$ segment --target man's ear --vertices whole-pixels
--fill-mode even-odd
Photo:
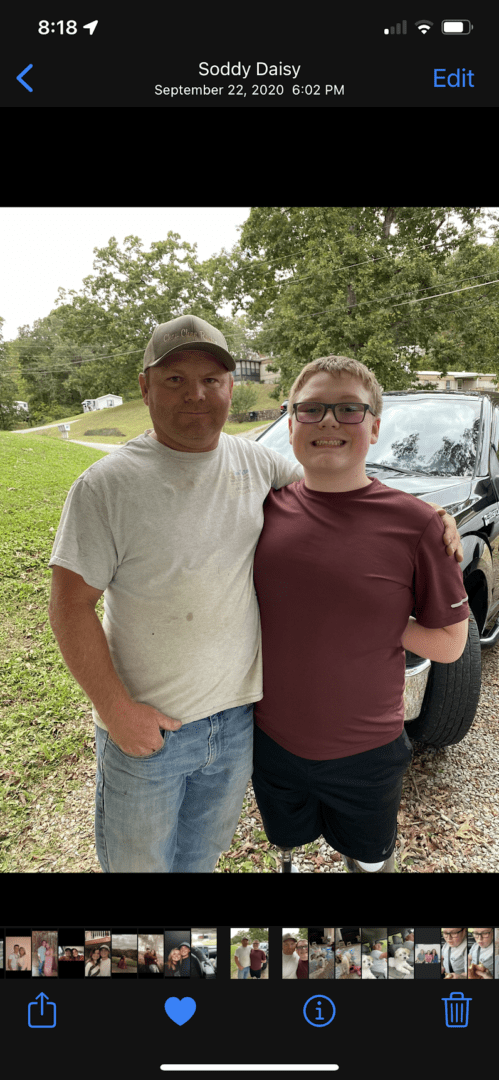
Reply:
[[[148,389],[147,385],[146,376],[144,373],[139,373],[139,384],[141,391],[143,399],[146,405],[148,404]]]

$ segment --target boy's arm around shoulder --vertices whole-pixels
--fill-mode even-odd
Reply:
[[[420,625],[412,616],[402,637],[402,646],[409,651],[438,663],[446,664],[455,663],[463,653],[467,640],[469,619],[465,619],[460,622],[438,629],[431,629]]]

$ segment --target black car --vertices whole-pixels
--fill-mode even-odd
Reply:
[[[462,655],[454,664],[442,665],[406,652],[405,722],[409,736],[434,747],[441,747],[460,742],[472,726],[479,699],[481,682],[481,649],[495,645],[499,637],[499,393],[414,390],[383,393],[383,410],[378,442],[370,447],[366,462],[366,472],[383,483],[444,507],[456,520],[464,552],[464,560],[461,565],[471,613],[467,643]],[[289,441],[288,416],[284,413],[258,437],[259,441],[294,461],[293,451]]]

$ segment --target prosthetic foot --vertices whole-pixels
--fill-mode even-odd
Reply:
[[[365,863],[343,855],[343,860],[348,872],[353,873],[367,873],[396,872],[394,853],[384,862],[372,863]]]

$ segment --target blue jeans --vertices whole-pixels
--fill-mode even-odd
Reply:
[[[95,829],[97,853],[103,872],[213,872],[221,852],[229,849],[240,815],[244,796],[252,771],[253,727],[253,704],[226,710],[186,725],[176,731],[165,730],[163,747],[146,757],[136,757],[124,753],[112,740],[108,732],[96,726],[97,771]]]
[[[242,969],[238,969],[238,973],[237,975],[238,979],[249,979],[250,967],[248,966]]]

